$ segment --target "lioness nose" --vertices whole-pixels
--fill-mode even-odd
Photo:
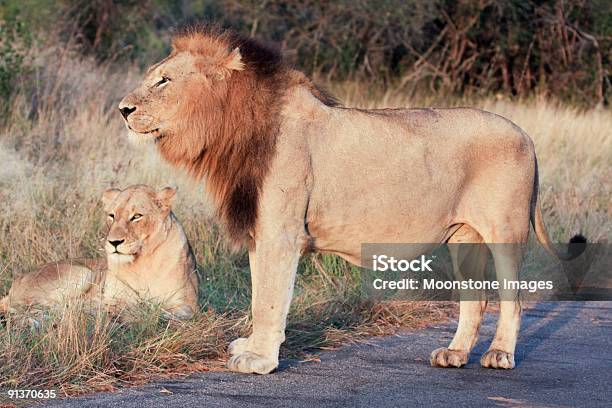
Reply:
[[[126,240],[109,240],[109,242],[112,246],[116,248]]]
[[[136,107],[132,107],[127,106],[123,107],[120,107],[119,109],[121,113],[125,120],[132,112],[136,111]]]

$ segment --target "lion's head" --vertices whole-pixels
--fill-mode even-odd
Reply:
[[[227,49],[225,44],[221,44],[221,39],[210,38],[207,42],[197,42],[207,46],[194,46],[195,38],[186,36],[175,39],[172,52],[168,57],[148,69],[141,84],[121,101],[119,108],[132,137],[136,139],[151,138],[159,140],[165,137],[172,138],[172,143],[192,143],[184,137],[203,133],[190,130],[191,126],[199,126],[205,134],[208,123],[204,123],[203,111],[212,116],[220,116],[227,95],[228,81],[234,72],[243,70],[244,66],[239,48]],[[186,121],[192,124],[186,127]],[[198,151],[191,151],[193,155]]]
[[[109,261],[119,263],[127,263],[135,261],[139,256],[153,250],[164,241],[171,225],[171,208],[176,192],[176,188],[166,187],[158,191],[150,187],[142,185],[128,187],[124,190],[110,189],[105,191],[102,198],[104,209],[107,214],[106,218],[109,230],[105,242],[105,248]]]

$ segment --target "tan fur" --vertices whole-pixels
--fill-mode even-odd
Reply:
[[[0,312],[14,310],[21,306],[50,306],[66,300],[79,298],[92,300],[113,312],[118,312],[142,300],[159,302],[166,312],[179,319],[190,318],[197,309],[197,277],[195,273],[195,260],[182,228],[171,211],[171,206],[176,190],[170,187],[157,191],[147,186],[133,186],[123,190],[106,190],[103,199],[109,230],[105,241],[106,259],[87,259],[64,261],[46,265],[33,272],[25,274],[14,281],[8,295],[0,301]],[[123,241],[115,247],[110,241]]]
[[[342,108],[301,73],[285,67],[277,55],[251,41],[227,33],[219,34],[195,30],[176,37],[172,54],[148,72],[141,86],[125,97],[119,106],[133,135],[155,139],[160,152],[169,162],[188,169],[195,177],[204,178],[235,244],[248,243],[252,282],[253,333],[230,344],[229,368],[243,372],[267,373],[277,368],[279,347],[285,338],[285,321],[289,308],[299,256],[312,250],[337,254],[355,264],[361,263],[361,243],[376,242],[422,243],[414,246],[414,257],[448,241],[474,243],[481,249],[474,252],[453,254],[454,265],[480,269],[487,247],[493,255],[498,279],[516,279],[521,257],[519,246],[497,246],[492,243],[526,243],[531,219],[535,222],[538,239],[551,250],[539,213],[534,146],[529,137],[508,119],[476,109],[393,109],[369,110]],[[463,366],[476,339],[485,301],[462,301],[459,327],[450,347],[432,352],[432,364],[440,366]],[[520,321],[520,306],[517,300],[503,300],[496,336],[481,362],[484,367],[513,368],[515,347]],[[222,64],[237,47],[242,59],[239,71]],[[174,79],[160,89],[155,80],[165,75]],[[502,293],[505,299],[517,299],[516,293]],[[141,118],[147,118],[147,127],[141,126]]]

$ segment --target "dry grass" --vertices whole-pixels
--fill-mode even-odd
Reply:
[[[0,295],[7,292],[13,275],[25,272],[39,264],[70,257],[99,256],[103,230],[99,195],[106,187],[143,183],[158,186],[177,183],[180,195],[176,209],[196,252],[202,276],[201,295],[202,312],[194,321],[180,324],[164,322],[155,309],[144,310],[137,324],[125,324],[104,314],[87,317],[78,304],[67,305],[62,311],[54,311],[37,332],[18,321],[9,321],[6,328],[0,328],[0,388],[56,388],[64,396],[140,383],[151,378],[221,368],[228,341],[249,330],[248,309],[249,292],[248,263],[245,254],[228,254],[203,202],[203,189],[163,163],[149,147],[130,147],[115,106],[123,94],[137,82],[141,74],[137,69],[120,70],[76,58],[64,50],[50,50],[42,54],[36,80],[20,93],[4,128],[0,129],[0,248]],[[612,172],[612,117],[609,111],[579,111],[541,101],[518,103],[501,100],[443,102],[438,99],[417,98],[391,93],[369,93],[357,84],[333,85],[335,93],[348,105],[368,107],[472,104],[508,116],[532,136],[538,150],[545,218],[555,240],[565,240],[570,233],[580,231],[596,241],[610,238],[610,200]],[[370,335],[388,334],[403,326],[418,327],[446,316],[448,305],[404,302],[371,304],[361,296],[358,270],[331,256],[320,256],[301,262],[296,295],[290,315],[284,355],[295,355],[314,348],[326,348]]]

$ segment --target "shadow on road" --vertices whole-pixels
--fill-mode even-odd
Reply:
[[[561,329],[569,324],[578,314],[580,309],[571,302],[544,302],[536,309],[527,309],[523,314],[521,325],[521,329],[515,354],[515,362],[518,368],[521,363],[525,359],[544,342]],[[482,336],[473,350],[469,364],[475,358],[485,353],[492,339],[492,336]]]

